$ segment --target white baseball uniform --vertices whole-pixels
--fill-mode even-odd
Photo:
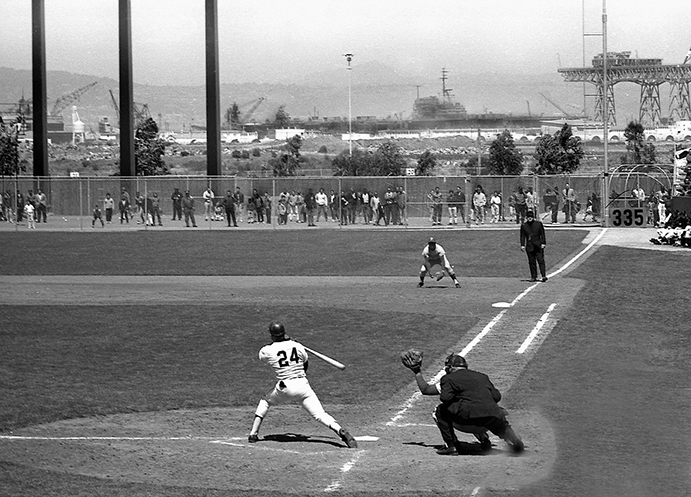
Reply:
[[[342,428],[325,410],[309,383],[306,376],[304,366],[308,359],[308,355],[304,347],[299,343],[290,339],[281,341],[274,342],[263,347],[259,353],[259,359],[269,364],[274,370],[278,380],[274,388],[265,397],[267,404],[260,403],[257,410],[256,415],[263,418],[271,405],[276,405],[290,401],[300,402],[303,408],[318,421],[337,432]]]
[[[442,266],[450,275],[454,272],[448,260],[445,255],[445,252],[441,245],[437,243],[434,251],[429,249],[429,244],[426,244],[422,252],[423,260],[423,264],[420,269],[421,273],[426,273],[431,272],[431,268],[436,265]]]

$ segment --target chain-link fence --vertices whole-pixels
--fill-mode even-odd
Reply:
[[[104,210],[104,201],[108,194],[114,199],[116,216],[122,192],[129,194],[131,210],[135,210],[135,198],[140,195],[146,198],[158,197],[162,215],[169,216],[173,213],[172,194],[176,188],[182,193],[189,191],[191,196],[196,199],[196,216],[205,215],[202,194],[210,186],[217,204],[227,193],[243,192],[246,206],[248,198],[255,192],[268,197],[267,207],[270,224],[276,224],[277,201],[281,193],[306,195],[310,188],[316,194],[321,188],[331,198],[332,191],[336,202],[332,206],[341,219],[340,195],[352,191],[360,193],[366,190],[371,194],[376,193],[383,204],[387,190],[403,191],[403,225],[414,219],[423,222],[431,216],[430,193],[438,187],[442,197],[442,218],[448,222],[448,197],[450,191],[463,192],[465,203],[459,206],[465,221],[472,215],[472,196],[478,185],[485,192],[489,208],[490,197],[495,193],[499,196],[501,204],[501,221],[511,221],[509,201],[512,194],[520,188],[534,193],[537,213],[547,213],[549,196],[558,191],[557,197],[561,199],[567,183],[573,188],[577,202],[584,208],[588,197],[594,193],[601,198],[605,191],[602,176],[466,176],[443,177],[434,176],[364,177],[292,177],[270,178],[182,176],[70,178],[62,177],[0,177],[0,187],[4,193],[4,209],[16,209],[18,196],[24,200],[40,191],[46,194],[48,215],[91,217],[95,205]],[[648,194],[658,191],[661,186],[671,190],[670,178],[662,172],[620,172],[610,176],[608,185],[611,202],[622,207],[635,206],[642,202],[632,194],[633,188],[641,188]],[[245,210],[237,215],[246,216]]]

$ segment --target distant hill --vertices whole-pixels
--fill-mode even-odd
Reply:
[[[560,74],[519,75],[503,74],[461,74],[449,73],[447,86],[452,88],[455,100],[465,105],[469,113],[503,113],[545,115],[560,114],[541,94],[547,96],[565,110],[578,114],[583,106],[583,88],[580,84],[564,83]],[[273,118],[282,104],[291,117],[348,117],[348,82],[345,66],[342,70],[306,74],[301,84],[273,84],[267,83],[221,84],[221,113],[235,102],[245,111],[261,96],[265,99],[254,112],[253,120],[261,122]],[[413,77],[380,63],[369,63],[354,67],[352,73],[352,116],[410,117],[416,96],[440,95],[441,91],[440,72],[424,78]],[[205,125],[205,88],[201,86],[159,86],[134,84],[135,102],[146,104],[162,130],[178,131],[192,124]],[[49,110],[57,98],[94,82],[98,83],[85,93],[76,104],[80,118],[87,126],[96,129],[99,118],[106,116],[115,124],[116,116],[109,90],[118,93],[118,82],[112,79],[60,71],[48,71]],[[16,102],[23,96],[31,98],[31,71],[0,67],[0,103]],[[618,119],[623,124],[638,114],[638,87],[619,85],[616,90]],[[67,125],[71,122],[70,107],[63,112]]]

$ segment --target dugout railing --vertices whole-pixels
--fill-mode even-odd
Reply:
[[[423,224],[430,218],[429,192],[438,187],[442,195],[442,225],[448,222],[447,196],[450,190],[456,190],[460,186],[465,195],[464,216],[466,223],[472,214],[472,195],[477,186],[481,186],[489,200],[493,192],[499,192],[502,200],[502,222],[510,222],[509,196],[520,187],[535,192],[537,210],[543,218],[549,209],[544,196],[557,190],[560,197],[567,182],[574,189],[578,203],[584,208],[588,196],[595,192],[601,198],[604,186],[602,175],[538,176],[467,176],[428,176],[344,177],[304,176],[265,178],[226,176],[215,177],[203,176],[74,177],[0,177],[0,188],[4,195],[3,209],[10,211],[16,208],[16,196],[19,192],[25,199],[30,191],[42,190],[47,196],[49,216],[78,216],[90,219],[95,204],[102,208],[106,193],[110,193],[116,204],[114,217],[117,217],[117,203],[123,190],[128,192],[133,205],[137,192],[146,197],[158,194],[162,215],[170,218],[172,214],[172,193],[176,187],[181,192],[189,191],[195,199],[195,214],[198,220],[204,218],[203,192],[210,185],[218,202],[229,191],[234,193],[239,186],[246,199],[256,190],[261,195],[268,194],[270,202],[270,225],[276,226],[277,200],[281,192],[306,194],[310,187],[315,194],[321,187],[328,195],[333,191],[340,197],[341,192],[362,192],[365,188],[371,193],[376,192],[383,203],[387,189],[402,189],[405,195],[404,225]],[[662,174],[646,173],[622,174],[609,177],[610,198],[612,203],[628,206],[642,203],[630,194],[634,187],[642,187],[649,195],[664,185],[670,190],[669,178]]]

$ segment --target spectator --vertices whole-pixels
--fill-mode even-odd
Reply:
[[[259,193],[257,189],[253,189],[252,197],[253,197],[256,216],[256,221],[259,223],[265,223],[264,210],[264,204],[263,197]]]
[[[502,201],[500,194],[497,190],[490,196],[490,206],[492,218],[490,223],[498,223],[500,220],[500,209]]]
[[[171,196],[173,211],[172,221],[176,221],[176,216],[178,220],[182,221],[182,200],[183,196],[179,189],[180,188],[174,188],[174,191]]]
[[[667,216],[667,202],[669,198],[669,194],[666,188],[661,185],[659,190],[656,195],[657,199],[658,219],[659,220],[657,224],[660,227],[664,227],[664,221]]]
[[[137,224],[145,224],[147,219],[144,217],[149,215],[146,212],[146,206],[144,198],[139,191],[137,191],[135,197],[136,208],[138,217]]]
[[[252,224],[256,223],[256,210],[255,199],[253,195],[250,195],[247,200],[247,214],[248,224]]]
[[[396,201],[396,195],[393,191],[390,185],[384,195],[384,203],[385,223],[388,227],[392,220],[392,213],[394,208],[398,209],[397,208]]]
[[[322,213],[325,221],[328,221],[328,217],[327,210],[329,202],[328,196],[325,194],[324,188],[320,188],[318,192],[315,195],[315,199],[317,207],[316,222],[319,222]]]
[[[14,213],[13,203],[12,200],[12,196],[9,190],[5,190],[4,197],[3,207],[4,211],[5,219],[8,223],[13,223]]]
[[[356,217],[358,202],[357,195],[354,189],[352,187],[349,192],[347,197],[348,201],[347,208],[348,220],[349,224],[356,224]]]
[[[475,215],[475,220],[477,224],[485,224],[485,210],[487,202],[486,196],[481,186],[478,185],[475,190],[473,197],[473,204]]]
[[[185,218],[186,227],[190,227],[190,220],[192,223],[193,227],[197,227],[195,218],[194,214],[195,208],[195,202],[193,197],[191,197],[190,192],[186,190],[185,196],[182,200],[182,207]]]
[[[157,192],[154,192],[151,201],[151,225],[154,226],[156,225],[156,221],[158,222],[158,226],[162,226],[160,200]]]
[[[205,220],[208,221],[212,216],[213,218],[214,200],[215,196],[212,190],[211,186],[208,186],[202,196],[204,200],[205,214]]]
[[[370,199],[370,206],[374,216],[376,217],[376,223],[373,216],[373,223],[380,227],[380,221],[385,218],[383,208],[379,197],[377,192],[375,191],[372,195]]]
[[[36,195],[36,220],[40,223],[42,218],[44,223],[48,222],[47,221],[47,199],[46,194],[39,189]]]
[[[23,221],[24,215],[24,209],[25,203],[24,196],[18,190],[16,193],[16,222],[19,223]]]
[[[329,203],[328,203],[332,219],[333,222],[337,222],[340,217],[339,213],[340,207],[339,197],[336,194],[334,190],[331,190],[329,196]]]
[[[243,212],[245,208],[245,196],[241,191],[239,186],[236,188],[234,196],[236,208],[236,215],[238,220],[242,223]]]
[[[266,224],[271,224],[272,199],[269,195],[268,192],[265,192],[262,199],[263,201],[263,206]]]
[[[27,229],[35,229],[35,208],[33,202],[27,200],[24,207],[24,213],[26,217],[27,221]]]
[[[348,196],[342,189],[340,199],[340,205],[341,209],[340,210],[341,214],[340,219],[340,225],[348,225],[348,205],[349,203]]]
[[[294,189],[292,190],[288,198],[288,206],[289,210],[288,217],[290,221],[300,222],[298,215],[298,207],[297,200],[298,196]]]
[[[114,205],[114,200],[108,191],[104,200],[104,209],[106,217],[106,223],[109,224],[111,223],[113,213],[115,204]]]
[[[571,222],[573,225],[576,221],[577,208],[576,201],[576,195],[574,190],[570,186],[567,182],[563,191],[564,207],[565,219],[565,223]]]
[[[406,220],[406,210],[407,200],[406,193],[403,188],[403,186],[399,186],[397,190],[396,202],[398,207],[398,217],[397,217],[399,225],[403,225]]]
[[[447,205],[449,216],[449,220],[448,224],[450,225],[457,224],[457,212],[458,210],[456,202],[456,196],[454,190],[449,190],[447,197]]]
[[[118,205],[119,209],[119,217],[122,225],[124,220],[129,224],[129,210],[130,206],[127,197],[123,195],[120,200]]]
[[[461,217],[462,223],[465,223],[465,206],[466,202],[465,193],[460,185],[457,185],[455,195],[455,201],[457,209],[457,215]]]
[[[93,229],[95,226],[95,222],[98,220],[101,224],[103,228],[105,225],[102,218],[102,214],[101,209],[100,209],[98,204],[96,204],[93,210],[92,227]]]
[[[280,197],[278,203],[277,212],[278,210],[278,225],[286,225],[288,218],[288,205],[287,207],[288,200],[288,196],[284,197]]]
[[[364,188],[361,196],[362,204],[363,219],[365,224],[369,224],[372,220],[371,195],[368,191],[368,189]]]
[[[314,216],[317,206],[315,195],[313,192],[312,188],[309,188],[307,193],[304,198],[306,215],[307,217],[308,227],[315,227],[316,225],[314,222]]]
[[[235,208],[235,197],[229,188],[226,194],[224,201],[224,206],[226,217],[228,227],[231,227],[231,220],[233,227],[237,227],[237,224]]]
[[[443,197],[442,193],[440,191],[439,187],[435,187],[431,194],[434,211],[432,225],[441,225],[442,219]]]
[[[306,210],[305,205],[304,197],[301,191],[297,191],[296,204],[298,216],[298,222],[303,223],[307,222]]]
[[[551,220],[552,224],[558,224],[559,200],[558,188],[555,187],[554,190],[547,188],[544,199],[545,208],[550,210],[551,215]]]
[[[526,205],[526,198],[525,193],[522,186],[518,186],[517,190],[514,195],[515,218],[516,224],[522,225],[525,221],[527,208]]]

